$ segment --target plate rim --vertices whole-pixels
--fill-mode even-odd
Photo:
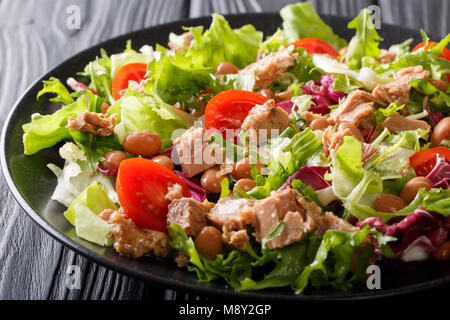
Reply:
[[[12,125],[11,119],[19,109],[23,99],[33,88],[52,75],[58,69],[72,60],[80,57],[104,46],[111,42],[125,40],[148,30],[160,27],[180,27],[186,24],[200,23],[211,19],[211,15],[192,18],[187,18],[155,25],[119,35],[105,40],[84,49],[63,60],[50,70],[37,77],[23,92],[16,101],[6,117],[1,131],[0,152],[1,169],[7,185],[14,198],[29,218],[48,234],[64,246],[90,260],[108,269],[145,282],[153,281],[161,285],[166,285],[168,289],[192,290],[192,292],[200,294],[209,294],[213,293],[216,297],[221,296],[240,298],[267,299],[267,298],[289,300],[356,300],[377,299],[403,295],[429,289],[450,283],[450,275],[448,276],[391,289],[333,295],[325,294],[297,295],[293,292],[281,293],[270,291],[242,291],[230,290],[224,287],[220,288],[203,286],[186,282],[179,281],[171,278],[165,278],[149,273],[144,273],[139,270],[132,270],[121,265],[100,254],[89,249],[74,241],[59,231],[34,210],[21,194],[12,177],[6,153],[6,138]],[[230,14],[222,15],[226,18],[256,16],[270,16],[279,15],[279,12],[264,12],[260,13]],[[351,19],[349,16],[323,15],[319,16],[340,19]],[[385,26],[393,26],[397,28],[412,30],[399,25],[381,23]]]

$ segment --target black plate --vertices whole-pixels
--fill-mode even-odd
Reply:
[[[32,156],[23,156],[22,133],[22,125],[30,121],[30,116],[34,113],[49,114],[55,111],[59,106],[48,101],[46,96],[36,101],[36,95],[42,86],[41,81],[53,76],[64,80],[74,75],[98,55],[100,48],[105,48],[109,54],[122,51],[127,39],[131,39],[134,49],[146,44],[166,44],[170,32],[180,33],[182,26],[204,25],[209,26],[211,19],[206,17],[162,25],[127,34],[110,40],[79,53],[52,70],[34,83],[17,102],[8,117],[3,128],[1,144],[1,158],[2,170],[13,195],[29,216],[49,234],[65,245],[86,257],[95,261],[104,266],[140,279],[159,282],[168,286],[197,291],[200,293],[259,298],[307,299],[348,298],[352,299],[388,296],[410,292],[450,283],[450,271],[449,264],[436,264],[432,262],[418,265],[398,266],[383,264],[381,268],[382,272],[382,290],[370,291],[361,287],[347,293],[335,292],[327,290],[311,292],[304,295],[294,295],[290,289],[267,290],[260,292],[237,292],[220,281],[208,284],[198,282],[195,274],[177,268],[173,261],[159,261],[148,258],[137,260],[117,255],[112,248],[102,248],[74,236],[73,230],[62,214],[65,208],[50,199],[56,184],[56,178],[46,167],[47,163],[63,164],[58,154],[58,146],[40,152]],[[233,28],[250,23],[267,35],[271,34],[282,24],[278,13],[231,15],[226,17]],[[380,33],[384,39],[383,46],[387,48],[392,44],[400,42],[411,37],[417,42],[421,41],[419,32],[396,26],[383,24]],[[346,28],[349,19],[324,15],[324,20],[341,36],[349,40],[353,33]]]

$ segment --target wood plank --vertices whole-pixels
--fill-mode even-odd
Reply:
[[[379,5],[381,9],[381,18],[383,22],[400,25],[415,29],[423,28],[426,32],[434,35],[438,37],[445,37],[449,32],[450,26],[449,22],[450,10],[450,5],[449,1],[445,0],[424,1],[420,0],[398,0],[394,1],[386,0],[379,0]]]
[[[198,17],[207,15],[211,12],[216,12],[222,14],[228,14],[252,12],[277,12],[286,5],[297,2],[299,1],[285,0],[279,0],[275,1],[271,0],[230,0],[226,1],[220,0],[191,0],[191,5],[189,13],[189,17]],[[377,2],[373,0],[314,0],[310,1],[319,14],[328,14],[344,16],[354,16],[363,8],[375,3]]]

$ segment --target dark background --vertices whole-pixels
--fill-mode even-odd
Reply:
[[[39,77],[71,56],[97,43],[128,32],[163,23],[208,15],[214,11],[221,14],[277,11],[286,4],[296,2],[287,0],[43,0],[0,0],[0,128],[14,103],[30,84]],[[206,299],[191,293],[170,290],[153,283],[145,283],[109,270],[90,261],[64,247],[37,226],[15,202],[2,176],[0,180],[0,299],[177,299]],[[364,7],[373,4],[380,5],[382,22],[418,29],[423,28],[427,33],[442,37],[449,32],[450,0],[316,0],[311,2],[319,13],[353,17]],[[67,290],[65,283],[68,265],[78,265],[81,269],[82,281],[81,290]],[[66,27],[67,7],[74,4],[81,8],[81,30],[70,30]],[[439,297],[449,297],[450,288],[436,288],[407,298]]]

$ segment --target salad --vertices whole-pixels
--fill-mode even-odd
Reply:
[[[110,55],[104,51],[71,79],[47,79],[38,95],[54,94],[50,101],[61,105],[50,115],[35,114],[23,128],[24,154],[29,155],[57,145],[64,164],[62,168],[49,162],[48,167],[58,178],[52,198],[68,208],[63,214],[74,227],[77,236],[100,246],[112,246],[117,253],[135,258],[146,256],[165,259],[197,274],[199,281],[224,281],[237,290],[259,290],[276,287],[289,287],[298,294],[325,287],[346,291],[365,282],[367,267],[383,260],[396,260],[411,264],[431,259],[444,262],[450,260],[450,90],[450,52],[447,47],[450,35],[435,43],[422,30],[423,42],[411,49],[412,38],[385,49],[366,8],[347,25],[356,32],[349,42],[338,36],[315,12],[309,2],[287,5],[280,12],[283,22],[282,27],[266,38],[250,24],[233,30],[224,17],[214,14],[209,28],[186,26],[181,34],[170,34],[167,45],[145,46],[136,51],[128,41],[123,52]]]

